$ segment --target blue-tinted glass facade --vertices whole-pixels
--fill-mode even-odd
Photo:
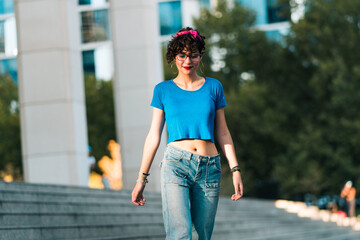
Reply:
[[[84,73],[91,74],[95,74],[95,65],[94,50],[87,50],[89,51],[84,51],[82,52],[83,66]]]
[[[5,51],[5,21],[0,21],[0,53],[4,53]]]
[[[111,46],[101,46],[94,49],[88,50],[82,52],[83,68],[84,73],[89,74],[93,74],[97,79],[108,80],[113,79],[114,69],[113,54],[113,50]]]
[[[285,6],[284,4],[280,5],[278,5],[277,0],[267,0],[267,7],[268,23],[273,23],[287,21],[289,20],[290,14],[287,14],[283,11],[285,10]]]
[[[256,25],[268,24],[267,5],[267,0],[235,0],[243,6],[248,8],[251,9],[256,12]]]
[[[81,12],[81,17],[82,43],[96,42],[101,41],[106,41],[110,40],[110,35],[109,18],[108,9],[104,9],[100,10],[90,11]]]
[[[101,5],[108,2],[108,0],[79,0],[78,3],[80,5]]]
[[[167,35],[176,33],[178,30],[182,28],[181,4],[181,1],[172,1],[170,2],[162,2],[158,3],[159,16],[160,28],[160,34],[163,35]]]
[[[14,4],[13,0],[0,0],[0,14],[7,14],[14,13]]]
[[[280,22],[289,20],[289,14],[285,14],[284,10],[285,10],[285,3],[281,5],[279,5],[277,0],[235,0],[242,5],[255,11],[257,15],[256,22],[257,25]]]
[[[16,58],[12,58],[14,59],[6,59],[0,60],[0,75],[9,74],[16,84],[18,80],[17,75],[17,62]]]
[[[200,0],[200,7],[203,8],[209,8],[211,6],[210,1],[211,0]]]

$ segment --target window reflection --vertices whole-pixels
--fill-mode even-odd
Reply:
[[[274,23],[278,22],[287,21],[290,19],[290,15],[289,8],[285,5],[287,4],[279,4],[277,0],[267,0],[267,5],[268,19],[268,23]]]
[[[6,75],[6,74],[10,75],[12,79],[13,79],[16,84],[17,82],[17,62],[16,58],[11,58],[13,59],[6,59],[0,60],[0,75]]]
[[[87,50],[89,51],[84,51],[82,52],[83,66],[84,73],[91,74],[95,74],[95,65],[94,54],[94,50]]]
[[[80,5],[92,5],[94,6],[103,5],[109,2],[107,1],[109,0],[79,0],[78,3]]]
[[[5,51],[5,21],[0,21],[0,53],[4,53]]]
[[[14,5],[13,0],[0,0],[0,14],[7,14],[14,13]]]
[[[95,75],[97,79],[109,80],[113,78],[114,68],[112,48],[109,46],[103,46],[95,49],[83,51],[82,53],[83,63],[83,67],[84,73]]]
[[[0,53],[5,53],[6,55],[11,56],[17,55],[17,45],[16,28],[16,24],[15,17],[10,17],[5,20],[1,21],[0,22]]]
[[[200,4],[201,8],[209,8],[210,6],[210,0],[200,0]]]
[[[182,28],[181,6],[181,1],[172,1],[170,2],[159,2],[158,5],[159,14],[160,26],[160,31],[161,35],[167,35],[176,33],[178,30]]]
[[[110,40],[109,19],[108,15],[108,11],[107,9],[90,11],[81,12],[81,17],[82,43],[96,42],[101,41],[105,41]]]
[[[254,10],[256,13],[256,23],[257,25],[266,24],[267,22],[267,5],[266,0],[255,0],[257,1],[251,0],[235,0],[243,6],[250,9]]]

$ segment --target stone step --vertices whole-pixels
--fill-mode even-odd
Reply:
[[[20,182],[10,182],[10,183],[0,180],[0,191],[6,190],[10,191],[25,192],[40,192],[38,193],[47,192],[61,193],[78,194],[91,194],[89,195],[95,194],[104,195],[111,194],[116,195],[131,196],[131,190],[123,190],[119,191],[107,189],[94,189],[86,187],[78,186],[61,185],[55,184],[39,184]],[[161,196],[159,192],[147,192],[147,195],[151,197],[153,196],[157,197]]]
[[[116,213],[125,211],[128,209],[134,211],[143,211],[145,212],[149,210],[151,211],[156,209],[157,211],[161,211],[161,203],[149,203],[144,206],[140,207],[135,205],[131,203],[114,203],[110,204],[90,203],[85,203],[79,202],[75,203],[59,202],[54,203],[34,202],[10,202],[0,201],[0,213],[37,213],[41,214],[50,213],[56,214],[57,213],[71,213],[75,214],[82,213],[110,213],[114,212]]]
[[[117,191],[105,189],[92,189],[85,187],[78,187],[58,185],[36,184],[29,184],[16,182],[8,183],[0,181],[0,201],[14,200],[31,201],[55,201],[62,202],[60,201],[75,202],[81,201],[96,202],[116,202],[120,201],[131,202],[131,190],[125,190]],[[161,197],[160,193],[154,192],[146,192],[145,197],[148,201],[155,202],[161,202]]]
[[[214,230],[214,239],[226,239],[233,240],[231,239],[262,240],[269,239],[273,240],[298,239],[309,239],[320,240],[324,239],[333,240],[342,239],[347,240],[349,239],[354,240],[360,239],[360,232],[356,232],[348,228],[338,228],[335,223],[324,222],[307,219],[303,219],[302,223],[296,221],[292,222],[265,218],[260,222],[255,222],[251,219],[247,221],[234,221],[231,223],[222,223],[216,222]]]
[[[251,240],[262,240],[267,239],[271,240],[290,239],[310,239],[319,240],[325,237],[339,235],[343,234],[348,230],[344,229],[340,231],[332,226],[326,226],[314,228],[311,224],[303,225],[273,225],[269,220],[267,226],[248,226],[241,224],[234,224],[227,227],[217,225],[214,230],[214,239],[222,239],[226,239],[230,240],[234,239]]]
[[[131,223],[144,224],[156,222],[162,222],[162,216],[161,212],[157,211],[147,212],[129,212],[112,213],[100,214],[89,213],[79,214],[0,214],[0,229],[4,229],[8,227],[16,227],[39,226],[54,226],[54,227],[63,225],[65,223],[69,225],[75,225],[79,223],[92,225],[97,224],[111,224],[115,223],[122,224]]]
[[[320,239],[323,240],[359,240],[360,238],[360,233],[358,232],[350,231],[348,231],[342,234],[338,234],[334,236],[330,236]]]
[[[47,192],[39,192],[23,191],[23,192],[8,190],[0,190],[0,201],[11,201],[9,200],[16,201],[14,200],[21,201],[31,201],[54,202],[92,202],[94,203],[99,202],[103,203],[126,202],[131,202],[131,195],[125,195],[122,193],[114,193],[110,194],[106,192],[103,194],[96,192],[92,194],[86,193],[69,193]],[[160,196],[154,195],[150,196],[146,196],[147,201],[154,202],[161,202]]]
[[[33,226],[18,228],[20,227],[4,229],[0,229],[0,239],[12,240],[19,239],[36,240],[40,239],[44,240],[65,239],[103,239],[106,237],[119,237],[119,239],[131,239],[144,238],[150,236],[164,236],[164,230],[162,222],[155,222],[153,223],[149,223],[145,225],[141,224],[121,224],[103,225],[99,224],[95,225],[67,225],[52,227],[43,227]]]

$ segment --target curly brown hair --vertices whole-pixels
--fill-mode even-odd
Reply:
[[[201,35],[198,30],[195,30],[190,27],[187,27],[182,29],[177,32],[178,33],[191,30],[195,31],[198,33],[198,37],[194,38],[192,34],[185,34],[174,37],[177,35],[174,35],[169,43],[168,43],[166,55],[167,62],[169,63],[173,62],[177,54],[181,53],[184,49],[190,50],[192,52],[198,52],[202,55],[204,53],[205,49],[205,36]]]

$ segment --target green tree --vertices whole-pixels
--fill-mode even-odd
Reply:
[[[100,80],[96,79],[94,75],[85,75],[85,85],[86,105],[88,133],[89,144],[92,148],[92,153],[97,160],[100,160],[103,155],[108,155],[108,150],[107,148],[109,140],[116,140],[115,117],[114,111],[113,88],[112,81],[108,81]]]
[[[195,22],[197,27],[208,39],[208,50],[211,54],[204,57],[208,74],[217,78],[223,83],[229,105],[226,109],[228,124],[233,136],[238,158],[242,167],[246,194],[258,197],[277,197],[277,184],[281,197],[295,198],[309,192],[317,195],[326,193],[337,194],[346,179],[359,180],[360,171],[359,164],[359,143],[360,95],[355,92],[360,87],[359,74],[360,51],[358,51],[360,2],[348,0],[316,0],[307,2],[305,18],[296,23],[292,23],[288,37],[282,43],[269,40],[264,33],[254,28],[255,13],[238,6],[230,7],[223,1],[219,1],[219,5],[214,11],[204,10],[199,18]],[[225,192],[231,191],[230,174],[224,174],[224,181]],[[216,72],[211,67],[220,59],[221,64]]]
[[[226,1],[220,1],[215,11],[204,10],[199,19],[195,20],[196,27],[207,37],[207,46],[208,52],[203,59],[207,74],[219,79],[222,83],[226,92],[228,106],[225,111],[229,128],[232,134],[238,158],[244,173],[243,180],[246,187],[246,195],[261,197],[276,197],[276,185],[273,173],[273,159],[281,145],[277,143],[277,138],[282,135],[281,123],[285,117],[276,110],[277,100],[269,91],[265,82],[271,82],[271,77],[276,75],[278,70],[274,66],[274,60],[281,56],[282,47],[279,43],[269,40],[264,32],[255,29],[255,13],[235,3],[234,7],[229,7]],[[231,174],[225,170],[223,185],[223,193],[228,194],[233,190],[231,184]],[[212,66],[220,66],[216,70]]]
[[[14,180],[22,180],[22,158],[21,147],[20,126],[19,111],[18,94],[18,90],[16,85],[13,81],[10,76],[6,75],[2,75],[0,78],[0,171],[4,173],[13,175]]]
[[[294,99],[299,113],[297,133],[287,148],[287,152],[280,158],[275,171],[278,180],[289,179],[282,182],[282,193],[311,192],[316,194],[329,193],[337,193],[347,179],[352,179],[359,184],[360,166],[359,162],[360,154],[359,144],[360,96],[356,91],[360,86],[359,64],[360,60],[360,54],[358,47],[360,15],[360,2],[348,0],[316,0],[307,2],[307,10],[303,19],[292,25],[292,30],[289,35],[287,48],[289,53],[295,58],[297,69],[296,74],[297,82],[301,82],[297,92],[298,98]]]

